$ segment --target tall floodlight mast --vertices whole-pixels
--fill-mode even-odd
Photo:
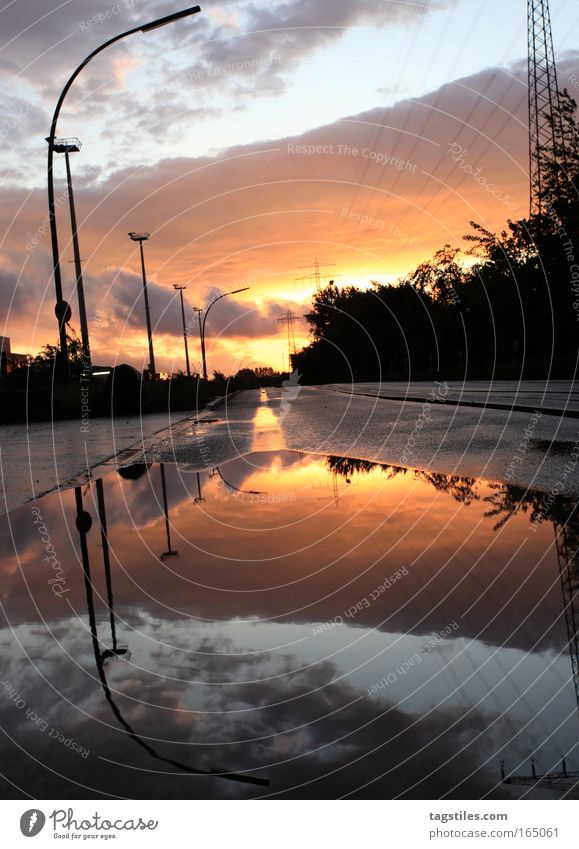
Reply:
[[[527,0],[528,32],[528,95],[529,141],[530,203],[530,214],[539,214],[544,211],[547,203],[545,198],[547,169],[554,164],[565,169],[565,150],[563,129],[548,0]]]

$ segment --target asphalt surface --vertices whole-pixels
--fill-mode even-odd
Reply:
[[[110,421],[93,420],[88,434],[80,434],[78,422],[62,422],[0,428],[1,492],[0,509],[4,513],[52,489],[68,486],[101,465],[125,465],[143,460],[185,463],[191,469],[208,470],[225,461],[251,452],[288,449],[357,458],[387,464],[506,482],[547,491],[553,488],[569,495],[579,495],[578,453],[579,425],[577,419],[547,412],[555,409],[579,411],[579,391],[569,383],[434,384],[365,384],[306,387],[290,384],[282,389],[252,390],[235,395],[216,411],[204,413],[198,420],[178,413],[171,423],[167,414]]]

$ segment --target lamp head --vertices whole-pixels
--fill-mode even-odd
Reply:
[[[140,32],[147,32],[164,26],[170,23],[197,13],[201,11],[201,7],[197,5],[161,18],[146,24],[140,27]]]

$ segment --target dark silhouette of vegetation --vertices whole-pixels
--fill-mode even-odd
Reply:
[[[371,283],[368,289],[330,285],[314,296],[308,318],[313,338],[310,344],[292,358],[292,364],[308,383],[396,379],[459,379],[574,377],[579,339],[579,130],[576,120],[576,104],[566,90],[561,95],[561,113],[564,129],[564,150],[556,151],[546,169],[541,214],[508,223],[506,229],[496,235],[473,221],[463,250],[447,244],[394,285]]]
[[[32,373],[32,381],[36,383],[43,379],[52,381],[55,364],[58,353],[58,347],[47,343],[30,362],[30,369]],[[70,372],[71,376],[76,378],[80,376],[83,366],[83,354],[82,343],[75,330],[70,327],[67,333],[67,342]]]
[[[111,403],[112,388],[106,375],[88,377],[83,371],[83,357],[82,344],[74,329],[70,328],[67,336],[70,371],[70,379],[66,381],[58,380],[55,368],[58,347],[47,343],[27,365],[15,369],[2,380],[0,388],[0,423],[82,418],[83,409],[89,407],[85,419],[165,412],[199,412],[209,400],[245,389],[254,389],[266,386],[280,386],[286,376],[266,366],[242,369],[230,377],[216,370],[212,379],[207,382],[180,372],[168,380],[150,381],[144,371],[142,386],[138,386],[139,372],[121,363],[116,369],[133,372],[137,383],[131,388],[117,375],[117,394]]]
[[[390,478],[408,474],[414,478],[434,487],[437,491],[446,493],[459,502],[467,506],[474,502],[484,502],[489,505],[484,517],[497,519],[494,530],[498,530],[517,514],[528,514],[530,523],[540,524],[549,519],[558,528],[565,526],[570,539],[574,541],[572,549],[575,553],[579,547],[579,515],[577,499],[561,494],[553,496],[537,490],[531,490],[522,486],[497,482],[486,482],[491,494],[477,491],[477,479],[421,470],[417,470],[355,458],[328,456],[326,462],[329,471],[349,481],[357,474],[367,474],[375,470],[380,470]]]

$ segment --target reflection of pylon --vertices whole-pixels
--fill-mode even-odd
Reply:
[[[560,579],[563,598],[564,610],[570,656],[577,704],[579,709],[579,567],[577,560],[577,549],[578,541],[577,537],[567,525],[554,522],[555,538]]]
[[[309,265],[298,266],[299,269],[306,269],[313,270],[313,274],[309,274],[295,279],[298,280],[315,280],[316,293],[321,291],[321,277],[320,268],[334,267],[334,263],[327,264],[323,266],[320,266],[317,256],[315,256],[313,266]]]
[[[332,497],[335,505],[337,508],[341,496],[339,484],[338,475],[336,472],[332,472],[331,477],[331,483],[326,482],[320,483],[312,483],[312,489],[319,489],[332,488]],[[317,499],[325,501],[328,499],[322,498]]]
[[[288,371],[291,371],[291,357],[296,354],[296,347],[294,327],[294,322],[302,317],[289,311],[286,314],[276,320],[281,324],[287,323],[287,329],[288,359]]]
[[[563,600],[564,612],[576,700],[579,709],[579,566],[577,559],[579,543],[579,536],[570,523],[563,523],[553,519],[558,567]],[[534,755],[530,757],[531,773],[506,775],[504,764],[501,760],[501,778],[504,783],[526,786],[534,786],[563,791],[568,795],[578,796],[579,792],[579,772],[575,770],[568,770],[565,756],[561,755],[561,770],[542,774],[537,772]]]

